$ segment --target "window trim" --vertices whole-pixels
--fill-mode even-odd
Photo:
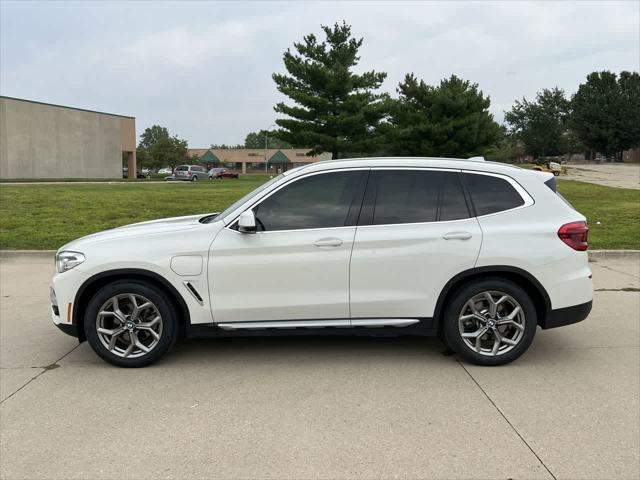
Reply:
[[[461,169],[462,178],[462,182],[465,193],[469,198],[475,217],[479,219],[497,215],[529,207],[535,204],[534,200],[524,188],[514,179],[506,175],[490,172],[485,172],[474,170]],[[502,179],[508,182],[520,196],[524,203],[516,207],[487,214],[481,215],[477,215],[477,211],[470,191],[464,176],[465,173],[470,174],[490,176]]]
[[[370,172],[372,167],[352,167],[350,168],[340,168],[311,172],[294,177],[274,188],[263,196],[256,200],[248,206],[246,204],[239,207],[236,211],[240,211],[225,227],[225,229],[244,235],[244,233],[240,232],[234,228],[239,220],[239,216],[244,212],[255,207],[283,188],[303,179],[318,175],[354,171],[361,171]],[[273,230],[267,231],[256,231],[255,234],[263,234],[289,232],[297,232],[325,230],[331,230],[349,228],[355,229],[358,225],[359,217],[363,207],[364,197],[369,178],[368,174],[363,180],[363,194],[361,199],[359,212],[354,225],[346,225],[334,227],[322,227],[302,229]],[[351,205],[347,214],[347,219],[350,215]]]

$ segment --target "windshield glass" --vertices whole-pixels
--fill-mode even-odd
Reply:
[[[262,192],[281,179],[285,175],[281,174],[271,179],[256,189],[239,199],[218,215],[214,219],[218,220],[222,219],[236,209],[241,205]]]

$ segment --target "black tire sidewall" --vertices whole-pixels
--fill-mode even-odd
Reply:
[[[461,287],[454,294],[451,301],[447,306],[443,320],[442,328],[446,342],[461,358],[470,363],[487,366],[501,365],[512,362],[523,354],[531,345],[537,329],[537,315],[535,306],[529,295],[517,284],[507,280],[496,278],[489,278],[472,282]],[[491,290],[503,292],[513,297],[520,305],[524,312],[525,318],[525,329],[524,336],[518,345],[507,353],[493,357],[481,355],[473,351],[464,343],[458,328],[458,316],[465,303],[474,296],[482,292]]]
[[[141,281],[115,281],[101,288],[91,299],[85,312],[84,325],[85,336],[92,348],[102,359],[116,366],[133,368],[146,366],[155,362],[172,348],[177,338],[178,328],[177,314],[173,305],[165,299],[166,295],[159,288]],[[124,358],[111,353],[99,340],[96,328],[97,315],[99,310],[108,299],[116,295],[125,293],[132,293],[141,295],[150,300],[157,308],[162,318],[162,334],[158,344],[146,355],[136,358]]]

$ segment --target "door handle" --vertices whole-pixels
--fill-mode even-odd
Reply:
[[[337,247],[341,245],[342,245],[343,241],[338,238],[333,237],[329,238],[324,238],[320,239],[315,242],[314,243],[315,246],[320,247]]]
[[[467,240],[471,238],[472,234],[468,232],[463,231],[460,231],[456,232],[449,232],[443,235],[442,238],[446,240],[457,239],[463,240]]]

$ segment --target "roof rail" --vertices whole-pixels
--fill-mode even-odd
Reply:
[[[472,161],[485,161],[485,158],[482,156],[475,156],[467,159],[467,160]]]

